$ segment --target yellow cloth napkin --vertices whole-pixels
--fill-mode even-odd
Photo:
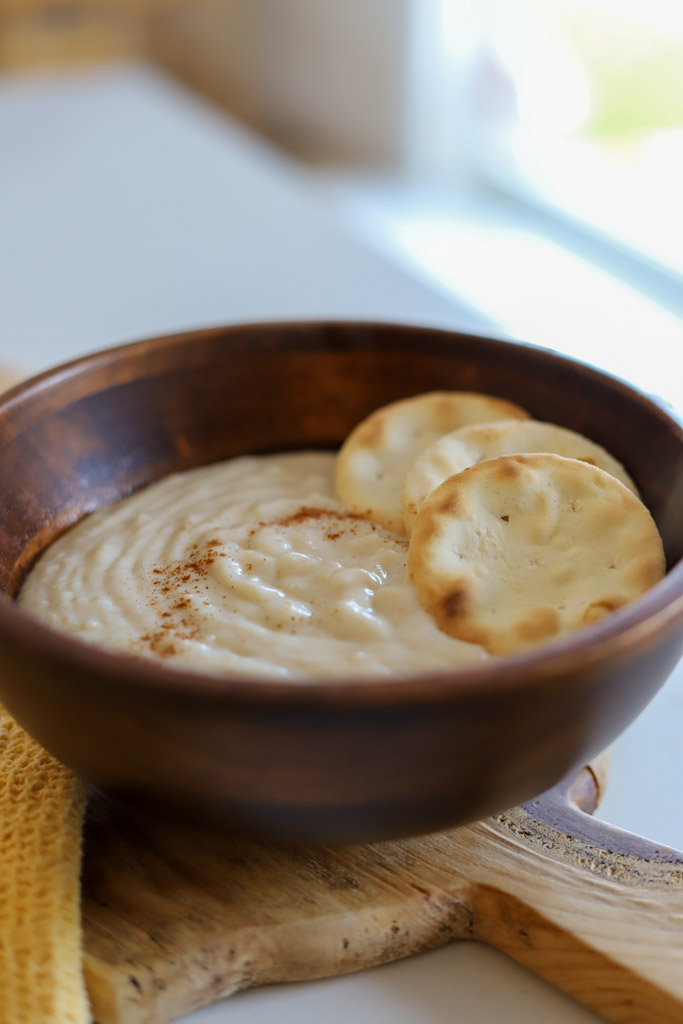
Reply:
[[[0,1024],[88,1024],[91,1018],[82,969],[80,902],[81,835],[85,801],[83,784],[28,736],[24,730],[0,706]]]
[[[0,705],[0,1024],[89,1024],[91,1017],[82,968],[80,897],[81,838],[85,802],[84,787],[70,772],[42,749]],[[19,372],[0,365],[0,392],[11,386],[20,376]]]

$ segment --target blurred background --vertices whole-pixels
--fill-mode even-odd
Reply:
[[[673,165],[680,166],[683,113],[683,10],[677,0],[348,0],[343,5],[333,0],[1,0],[0,5],[0,66],[1,70],[48,69],[132,59],[152,59],[300,158],[328,163],[404,168],[445,175],[497,159],[492,146],[504,147],[517,179],[550,174],[551,197],[588,211],[604,202],[600,225],[609,224],[617,199],[605,190],[605,175],[616,170],[634,187],[660,166],[660,183],[674,187]],[[650,230],[648,249],[663,256],[667,248]],[[668,248],[681,270],[681,248]],[[588,181],[592,176],[595,203],[590,203]],[[635,225],[627,231],[633,240],[639,237]]]
[[[239,320],[337,317],[411,321],[511,336],[562,351],[625,377],[683,414],[683,199],[683,3],[674,0],[0,0],[0,363],[27,373],[101,347],[156,334]],[[683,848],[683,749],[680,743],[683,673],[679,675],[614,748],[613,777],[602,812],[609,821]]]
[[[310,190],[355,233],[444,294],[452,294],[514,336],[566,349],[628,375],[642,375],[643,341],[658,369],[643,384],[661,395],[661,368],[682,343],[683,207],[679,194],[683,163],[683,6],[676,0],[37,0],[0,0],[0,101],[11,83],[133,64],[157,69],[184,84],[307,170]],[[11,163],[14,130],[0,131],[0,172]]]

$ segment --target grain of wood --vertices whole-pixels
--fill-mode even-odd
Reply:
[[[230,839],[132,816],[99,798],[91,805],[86,844],[84,893],[85,977],[99,1024],[160,1024],[250,986],[343,974],[405,956],[458,939],[476,939],[495,946],[612,1021],[627,1024],[679,1022],[683,1014],[683,942],[680,925],[683,908],[683,854],[661,850],[593,820],[558,792],[550,802],[560,826],[545,822],[544,806],[520,808],[472,826],[414,839],[332,848],[285,848]]]

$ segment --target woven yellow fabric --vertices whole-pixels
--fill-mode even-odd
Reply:
[[[82,971],[80,904],[80,875],[82,823],[85,803],[82,784],[32,740],[0,706],[0,1024],[87,1024],[91,1019]]]

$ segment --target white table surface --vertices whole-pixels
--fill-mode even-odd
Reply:
[[[301,318],[380,319],[486,330],[487,317],[366,246],[307,193],[305,175],[241,129],[151,68],[135,66],[49,78],[0,77],[0,361],[30,372],[98,348],[150,335],[227,322]],[[575,1024],[599,1019],[494,950],[474,943],[462,943],[346,978],[249,991],[185,1019],[193,1024],[240,1024],[346,1022],[351,1017],[380,1024],[442,1024],[547,1021]],[[683,725],[683,669],[680,665],[664,689],[614,747],[612,777],[601,817],[670,845],[683,847],[683,817],[681,733]]]

